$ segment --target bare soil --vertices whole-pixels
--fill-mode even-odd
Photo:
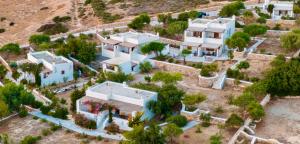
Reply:
[[[205,127],[201,127],[201,129],[202,133],[196,133],[197,128],[195,127],[190,129],[186,131],[180,136],[179,141],[180,144],[209,144],[210,142],[210,138],[213,134],[214,135],[221,131],[220,130],[219,130],[217,125],[212,125],[206,128]],[[221,132],[222,136],[222,143],[228,143],[228,142],[233,134],[234,134],[234,131],[222,130]]]
[[[24,1],[16,0],[0,0],[0,17],[6,18],[6,20],[0,22],[0,28],[5,28],[6,32],[0,34],[0,46],[6,43],[11,42],[16,42],[23,43],[27,41],[30,35],[37,32],[35,31],[43,24],[50,23],[55,16],[65,16],[67,15],[72,16],[73,14],[71,10],[72,8],[72,0],[22,0]],[[10,23],[14,23],[14,25],[10,27]]]
[[[266,115],[263,119],[257,126],[256,130],[256,135],[265,138],[274,138],[278,140],[282,143],[289,144],[299,144],[300,142],[300,114],[299,109],[300,103],[300,99],[277,99],[279,100],[274,100],[269,103],[266,108]]]
[[[69,132],[65,129],[58,130],[47,136],[43,136],[42,134],[42,130],[45,129],[49,129],[50,125],[46,122],[41,122],[41,120],[34,120],[32,116],[28,116],[24,118],[20,118],[17,116],[13,118],[4,122],[0,123],[0,133],[4,133],[8,134],[10,138],[14,142],[19,143],[24,137],[29,135],[34,136],[41,136],[43,138],[37,143],[42,144],[50,144],[57,143],[70,144],[74,144],[89,141],[90,144],[116,144],[119,142],[105,139],[101,140],[103,141],[98,141],[94,138],[89,138],[91,137],[84,138],[79,136],[78,133],[73,132]]]
[[[280,43],[280,39],[278,38],[267,38],[264,42],[257,47],[256,53],[262,53],[266,54],[277,55],[282,54],[286,56],[293,56],[293,55],[296,51],[287,52],[284,48],[281,47]]]
[[[263,61],[263,60],[248,59],[247,61],[249,62],[250,66],[248,69],[244,70],[243,70],[250,78],[254,77],[261,78],[259,79],[263,78],[264,75],[267,70],[271,68],[271,64],[270,66],[271,61],[267,60]]]
[[[26,48],[22,49],[21,48],[21,53],[17,55],[18,54],[14,54],[6,52],[0,52],[0,56],[7,62],[9,63],[10,62],[16,61],[23,60],[27,58],[27,54],[29,51],[29,49],[24,49]]]

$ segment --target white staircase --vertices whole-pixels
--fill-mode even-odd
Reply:
[[[226,78],[226,71],[225,71],[221,73],[220,73],[218,78],[217,81],[215,81],[212,87],[212,88],[221,90],[222,89],[223,89]]]

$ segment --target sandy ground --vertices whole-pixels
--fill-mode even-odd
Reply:
[[[38,28],[43,24],[47,23],[51,21],[53,17],[58,16],[72,15],[71,8],[72,10],[72,0],[21,0],[23,1],[17,0],[0,0],[0,17],[5,17],[7,20],[0,22],[0,27],[6,29],[6,32],[0,34],[0,46],[4,43],[13,42],[23,42],[27,41],[28,37],[34,33],[35,33]],[[12,21],[16,24],[13,26],[9,26]],[[40,9],[47,7],[49,9],[42,10]]]
[[[300,144],[300,113],[299,109],[300,105],[300,99],[281,99],[272,101],[271,102],[267,107],[266,110],[266,115],[262,122],[257,125],[256,131],[256,135],[261,137],[268,138],[274,138],[285,144]]]
[[[256,53],[261,53],[261,51],[265,50],[264,54],[270,54],[275,55],[284,54],[286,56],[294,56],[292,55],[296,52],[291,51],[293,52],[286,52],[285,49],[280,46],[280,39],[278,38],[270,38],[270,37],[266,39],[262,44],[257,47]]]
[[[247,73],[250,78],[255,77],[259,78],[263,78],[264,74],[267,70],[271,68],[271,64],[270,66],[271,61],[265,60],[267,61],[259,60],[252,59],[250,60],[248,59],[247,61],[249,62],[250,66],[248,69],[244,70],[241,70]]]
[[[216,134],[216,133],[220,132],[220,131],[217,126],[218,125],[212,125],[206,128],[202,127],[201,129],[202,133],[196,133],[196,128],[193,128],[186,131],[180,136],[179,141],[180,144],[209,144],[210,142],[210,140],[209,140],[211,136]],[[221,131],[222,135],[222,143],[226,144],[234,133],[234,131],[223,130]]]
[[[0,133],[4,133],[8,134],[13,141],[18,143],[21,140],[26,136],[28,135],[37,136],[41,135],[42,139],[37,143],[42,144],[51,144],[55,143],[60,144],[77,144],[88,140],[90,144],[117,144],[118,142],[110,140],[105,139],[101,141],[98,141],[94,139],[90,138],[80,138],[77,133],[73,132],[67,132],[66,129],[62,129],[54,132],[51,134],[47,136],[42,136],[42,133],[41,133],[43,129],[50,128],[50,125],[46,122],[42,122],[39,120],[34,120],[31,115],[24,118],[20,118],[17,116],[13,118],[0,124]]]

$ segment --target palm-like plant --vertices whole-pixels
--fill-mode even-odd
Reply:
[[[186,64],[186,56],[187,56],[192,53],[191,50],[187,49],[183,49],[181,53],[182,57],[183,55],[184,60],[184,64]]]
[[[141,117],[143,116],[143,112],[137,112],[136,116],[134,117],[132,117],[129,119],[128,126],[131,127],[137,126],[143,124],[143,120],[142,122]]]

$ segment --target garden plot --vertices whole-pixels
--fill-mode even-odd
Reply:
[[[300,113],[299,109],[300,105],[300,99],[279,99],[277,100],[271,101],[267,106],[265,110],[266,110],[266,115],[263,119],[257,126],[255,131],[257,136],[265,138],[273,138],[278,140],[282,143],[289,144],[298,144],[300,141]]]
[[[215,134],[221,132],[222,136],[222,143],[228,143],[229,140],[234,133],[236,131],[231,131],[224,129],[222,129],[220,130],[217,125],[212,125],[208,127],[201,127],[201,133],[197,133],[197,127],[192,128],[186,131],[181,135],[179,139],[179,143],[192,144],[209,144],[210,142],[210,137]]]
[[[281,47],[280,43],[280,39],[278,38],[269,38],[271,37],[268,38],[261,44],[257,47],[256,53],[266,54],[275,55],[284,54],[286,56],[294,56],[292,55],[296,52],[289,52],[285,51],[285,49]]]

